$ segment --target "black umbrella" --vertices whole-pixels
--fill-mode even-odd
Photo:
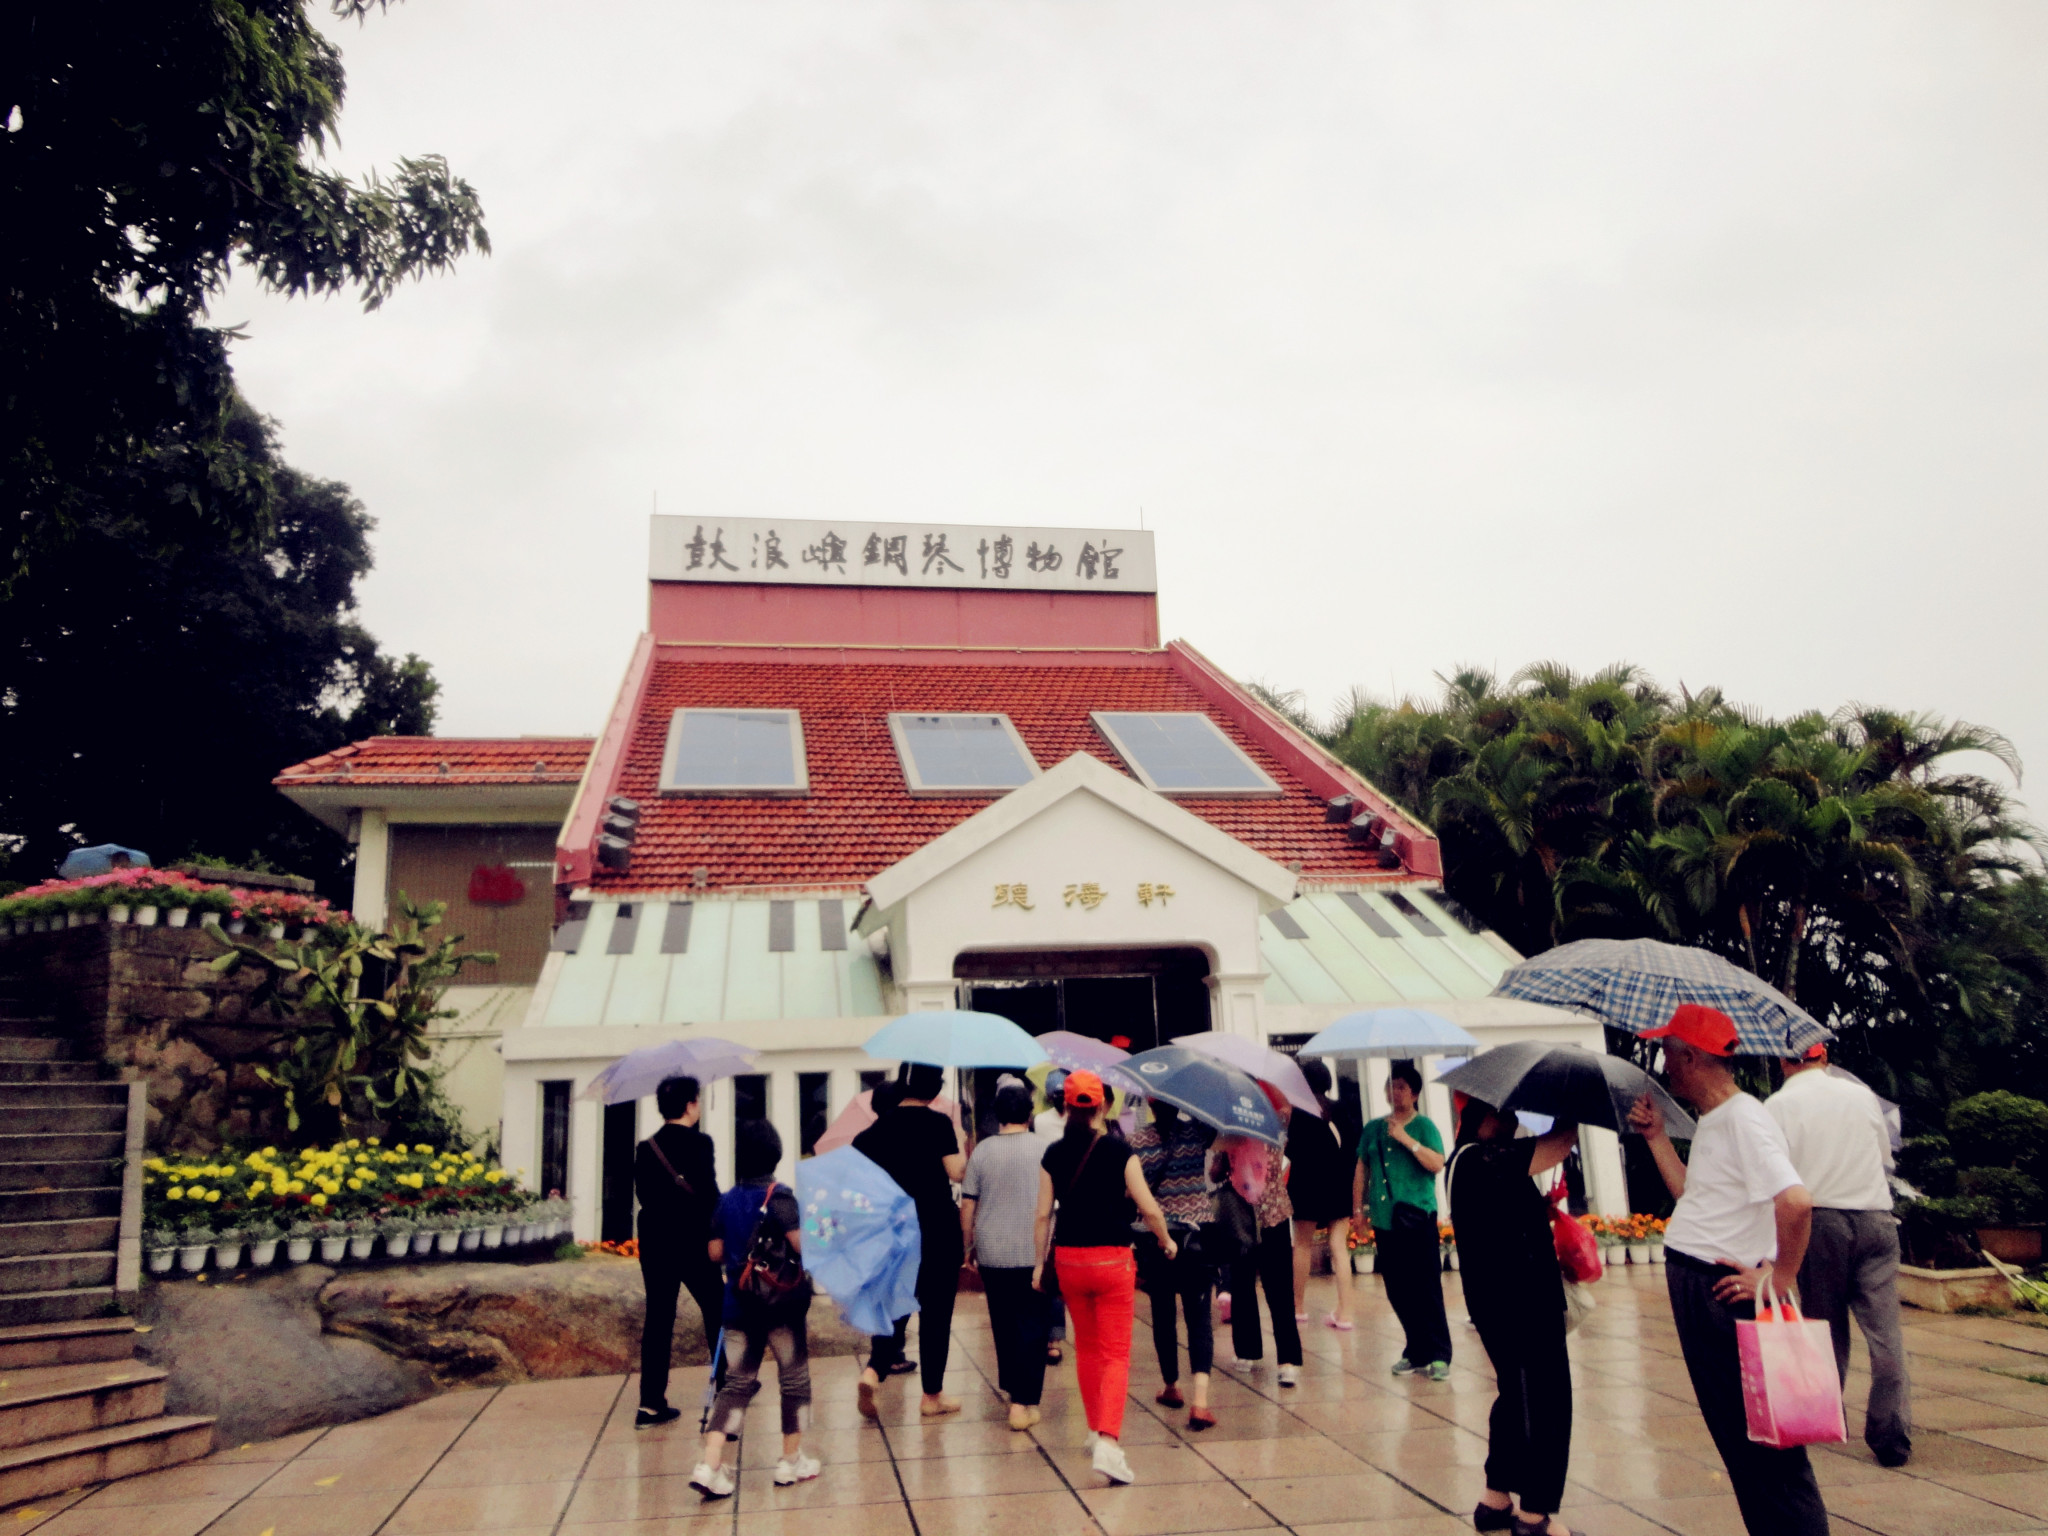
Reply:
[[[1552,1116],[1559,1121],[1625,1131],[1629,1109],[1647,1092],[1661,1108],[1667,1132],[1676,1139],[1690,1138],[1696,1129],[1693,1120],[1654,1079],[1628,1061],[1579,1047],[1538,1042],[1515,1042],[1490,1049],[1436,1079],[1445,1086],[1503,1111],[1521,1110]]]
[[[1243,1135],[1275,1146],[1282,1145],[1285,1125],[1261,1088],[1249,1075],[1210,1056],[1181,1046],[1169,1046],[1138,1053],[1117,1065],[1119,1076],[1138,1081],[1147,1097],[1171,1103],[1189,1115],[1225,1133]]]

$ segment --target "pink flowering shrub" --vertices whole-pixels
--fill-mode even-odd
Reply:
[[[282,923],[290,927],[325,927],[347,921],[348,914],[334,909],[323,899],[290,891],[252,890],[204,882],[177,871],[138,866],[73,880],[50,879],[0,899],[0,921],[58,915],[75,911],[103,911],[114,906],[176,908],[219,913],[225,920],[241,917],[258,926]]]

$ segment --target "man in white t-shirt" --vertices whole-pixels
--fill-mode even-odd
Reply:
[[[1730,1063],[1739,1043],[1733,1022],[1717,1010],[1686,1003],[1662,1027],[1643,1036],[1663,1040],[1669,1086],[1699,1115],[1689,1162],[1680,1160],[1654,1101],[1647,1095],[1630,1111],[1630,1127],[1643,1135],[1677,1204],[1666,1231],[1667,1285],[1675,1325],[1699,1406],[1731,1480],[1746,1527],[1753,1536],[1826,1536],[1830,1524],[1805,1447],[1778,1450],[1749,1440],[1735,1324],[1751,1317],[1762,1280],[1775,1271],[1779,1290],[1788,1289],[1807,1248],[1812,1204],[1788,1153],[1783,1132],[1762,1105],[1737,1087]]]
[[[1827,1046],[1818,1044],[1800,1058],[1783,1061],[1784,1083],[1764,1105],[1785,1133],[1789,1153],[1814,1204],[1811,1240],[1798,1279],[1805,1315],[1829,1323],[1840,1376],[1846,1382],[1850,1348],[1849,1316],[1853,1309],[1870,1353],[1871,1382],[1864,1437],[1880,1464],[1903,1467],[1910,1457],[1909,1387],[1896,1286],[1901,1248],[1888,1176],[1893,1160],[1883,1109],[1874,1093],[1858,1081],[1829,1073]]]

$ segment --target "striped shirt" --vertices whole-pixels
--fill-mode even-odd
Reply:
[[[1130,1138],[1130,1144],[1148,1184],[1168,1221],[1197,1226],[1209,1220],[1212,1214],[1210,1189],[1205,1170],[1206,1159],[1216,1133],[1210,1128],[1184,1116],[1169,1139],[1163,1139],[1155,1123],[1139,1127]]]

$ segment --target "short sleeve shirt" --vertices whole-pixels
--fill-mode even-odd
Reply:
[[[963,1199],[974,1199],[974,1243],[977,1262],[987,1268],[1028,1268],[1036,1263],[1035,1224],[1045,1144],[1030,1132],[986,1136],[977,1144],[968,1162],[961,1190]]]
[[[1358,1159],[1365,1164],[1365,1200],[1368,1216],[1375,1229],[1391,1229],[1393,1222],[1393,1206],[1401,1202],[1434,1214],[1437,1208],[1435,1175],[1423,1167],[1411,1152],[1390,1137],[1387,1117],[1379,1117],[1365,1125],[1358,1144]],[[1406,1123],[1405,1130],[1412,1139],[1440,1155],[1445,1147],[1440,1133],[1429,1118],[1418,1113]]]
[[[1451,1220],[1455,1228],[1466,1302],[1476,1325],[1485,1327],[1548,1314],[1554,1321],[1564,1310],[1564,1294],[1551,1231],[1550,1204],[1538,1189],[1530,1172],[1538,1141],[1527,1137],[1504,1141],[1478,1141],[1462,1147],[1451,1159],[1447,1181]]]
[[[1054,1244],[1061,1247],[1130,1247],[1133,1243],[1132,1222],[1137,1218],[1126,1184],[1125,1166],[1134,1155],[1129,1145],[1120,1138],[1105,1134],[1096,1136],[1091,1144],[1062,1141],[1044,1152],[1042,1166],[1052,1179],[1056,1204]]]
[[[902,1106],[888,1112],[856,1137],[852,1145],[882,1168],[916,1204],[924,1252],[939,1253],[960,1247],[959,1218],[943,1159],[959,1152],[958,1137],[948,1116],[924,1106]]]
[[[1666,1231],[1667,1247],[1708,1263],[1731,1261],[1748,1268],[1777,1257],[1777,1239],[1774,1202],[1776,1195],[1801,1183],[1779,1124],[1754,1097],[1740,1092],[1699,1119],[1688,1162],[1685,1194],[1680,1197]]]

